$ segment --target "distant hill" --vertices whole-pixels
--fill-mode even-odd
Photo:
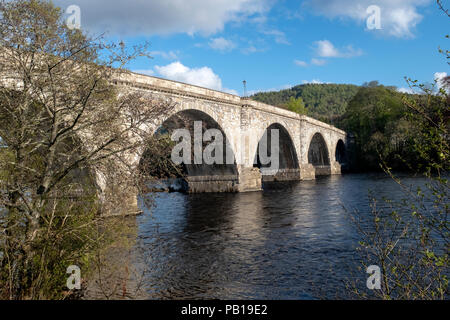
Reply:
[[[325,122],[332,123],[338,118],[344,114],[348,104],[361,87],[355,85],[339,84],[307,84],[295,86],[290,89],[283,90],[276,92],[261,92],[249,97],[257,101],[280,107],[284,107],[291,97],[297,98],[301,97],[308,109],[308,115]]]

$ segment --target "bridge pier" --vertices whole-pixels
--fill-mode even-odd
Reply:
[[[113,190],[106,192],[99,191],[100,206],[100,210],[99,214],[106,217],[125,216],[131,216],[138,215],[142,213],[142,209],[139,208],[138,200],[138,196],[139,192],[137,188],[130,188],[125,192]],[[121,197],[116,197],[119,193]]]
[[[331,175],[331,172],[332,170],[330,165],[319,165],[315,166],[315,176],[327,176]]]
[[[239,166],[238,170],[239,172],[239,183],[238,192],[249,192],[258,191],[262,190],[262,181],[263,177],[259,168]]]
[[[341,173],[341,166],[339,162],[334,161],[329,165],[318,165],[314,166],[311,164],[303,165],[303,171],[302,180],[313,180],[318,176],[340,175]]]
[[[217,175],[211,176],[190,176],[185,179],[187,183],[188,193],[216,193],[229,192],[239,192],[239,179],[237,175]]]
[[[315,167],[311,164],[307,163],[309,164],[301,164],[300,167],[300,172],[301,180],[314,180],[316,177]]]
[[[340,175],[342,172],[342,167],[340,163],[336,161],[333,161],[331,165],[331,174],[334,175]]]
[[[104,168],[98,168],[94,169],[97,188],[97,195],[100,203],[99,214],[107,217],[118,216],[128,216],[141,214],[142,212],[138,204],[138,198],[139,190],[132,181],[134,176],[124,172],[122,166],[116,164],[115,169],[117,170],[107,170]]]
[[[127,197],[124,200],[124,201],[119,210],[115,210],[111,211],[112,215],[116,215],[120,216],[125,215],[139,215],[143,213],[143,211],[139,208],[137,195],[138,195],[137,191],[136,189],[136,193],[129,193]]]
[[[274,174],[263,174],[262,177],[262,181],[265,182],[273,182],[292,181],[297,181],[301,180],[301,170],[299,169],[280,169]]]

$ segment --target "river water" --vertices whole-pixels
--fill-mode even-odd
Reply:
[[[397,184],[390,178],[382,174],[348,174],[350,175],[324,177],[316,180],[291,183],[281,183],[268,186],[261,192],[234,194],[199,194],[163,193],[156,195],[154,208],[138,218],[138,236],[145,259],[141,264],[145,269],[144,285],[146,298],[157,299],[297,299],[346,298],[349,292],[345,282],[355,278],[366,279],[365,270],[357,270],[358,256],[355,249],[360,239],[348,213],[357,210],[363,215],[370,215],[369,191],[377,198],[399,199],[406,197]],[[424,179],[404,177],[404,183],[414,185],[422,184]]]

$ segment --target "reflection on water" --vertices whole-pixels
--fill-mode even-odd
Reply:
[[[139,236],[144,249],[146,273],[145,284],[147,297],[155,299],[299,299],[344,297],[346,291],[344,281],[354,274],[358,236],[344,207],[348,210],[356,209],[363,213],[369,212],[369,188],[376,197],[403,198],[402,194],[397,185],[387,176],[363,174],[325,177],[314,181],[307,181],[289,184],[284,183],[269,186],[262,192],[234,194],[206,194],[188,195],[176,193],[157,195],[155,209],[138,218]],[[422,179],[411,179],[406,182],[417,183]]]

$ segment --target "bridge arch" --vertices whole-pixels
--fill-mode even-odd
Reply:
[[[152,134],[170,118],[178,114],[185,112],[195,113],[196,111],[200,118],[205,117],[214,121],[230,142],[230,145],[234,154],[238,157],[238,153],[239,149],[237,144],[238,138],[230,128],[240,125],[240,118],[236,121],[233,108],[225,108],[220,104],[209,101],[205,101],[185,99],[175,99],[170,103],[173,103],[175,107],[166,114],[156,120],[147,131]]]
[[[169,172],[161,171],[166,175],[162,178],[182,178],[183,182],[177,184],[183,191],[192,192],[224,192],[233,191],[238,181],[238,173],[235,155],[231,144],[227,135],[219,124],[215,119],[205,112],[197,109],[179,109],[164,120],[152,133],[153,138],[149,141],[162,140],[170,141],[174,131],[178,129],[184,129],[184,131],[189,133],[190,145],[188,152],[190,152],[190,163],[183,163],[177,167],[171,162],[173,170]],[[209,163],[205,163],[205,159],[202,154],[208,146],[217,141],[215,134],[220,134],[222,139],[221,154],[215,154],[217,149],[212,150],[212,154],[221,159],[219,162]],[[149,162],[155,162],[154,145],[149,145],[141,154],[139,166],[142,168],[149,167]],[[174,146],[182,141],[180,137],[180,141],[174,142],[168,147],[163,147],[165,154],[156,155],[160,157],[170,157]],[[201,146],[200,155],[200,162],[195,161],[195,144],[198,140]],[[215,135],[207,137],[208,130]],[[181,157],[186,150],[182,150]],[[147,174],[151,169],[146,171]]]
[[[318,176],[323,175],[327,175],[331,174],[331,165],[329,151],[326,141],[321,133],[319,131],[313,135],[309,144],[308,153],[308,163],[315,167],[315,175]]]
[[[278,181],[299,180],[299,160],[294,141],[288,129],[283,125],[279,123],[271,123],[264,131],[260,137],[255,151],[254,162],[254,167],[260,169],[263,175],[263,181]],[[278,144],[278,146],[272,144],[272,130],[278,130],[278,142],[275,138],[274,142]],[[278,161],[275,163],[271,162],[267,163],[267,159],[262,159],[262,157],[272,158],[277,156]],[[267,151],[264,151],[263,144],[267,144]],[[273,154],[273,152],[278,152],[278,154]],[[260,152],[266,153],[261,155]]]
[[[341,139],[339,139],[336,145],[335,152],[335,161],[342,165],[347,163],[348,159],[347,158],[347,152],[345,144],[343,140]]]

